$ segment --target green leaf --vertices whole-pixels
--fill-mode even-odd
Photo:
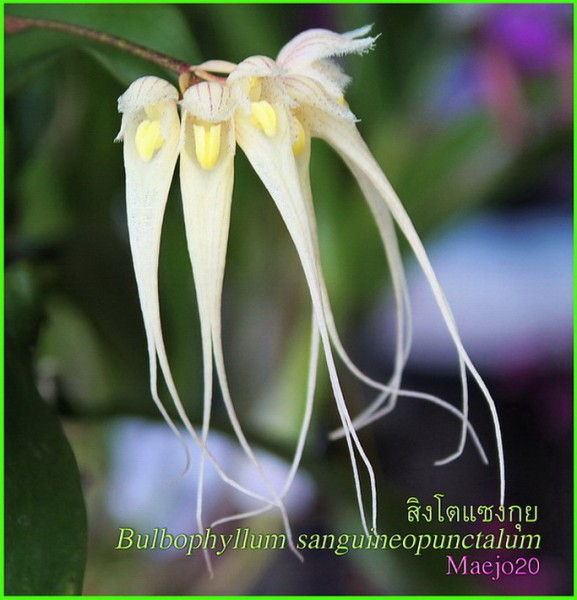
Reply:
[[[32,283],[25,270],[19,269],[15,275],[10,274],[7,287],[7,303],[5,435],[5,593],[9,595],[72,595],[81,593],[86,554],[87,534],[86,516],[78,469],[72,452],[59,423],[35,388],[29,348],[35,337],[40,320]]]
[[[184,61],[200,62],[198,49],[177,7],[166,5],[36,5],[11,5],[6,12],[11,15],[47,19],[80,25],[118,36]],[[29,29],[22,32],[6,36],[5,52],[7,89],[12,89],[31,77],[37,70],[63,53],[76,49],[87,51],[119,81],[126,86],[142,75],[167,76],[166,71],[146,61],[110,46],[69,34],[38,29]]]

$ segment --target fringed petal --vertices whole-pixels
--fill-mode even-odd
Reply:
[[[370,50],[378,37],[368,37],[358,38],[367,34],[371,27],[367,26],[344,34],[322,29],[314,29],[308,30],[296,36],[282,48],[277,57],[277,62],[281,67],[296,71],[307,67],[313,63],[320,60],[350,54],[361,54]]]

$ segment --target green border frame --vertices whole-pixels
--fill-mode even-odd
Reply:
[[[571,0],[564,0],[556,2],[533,0],[509,0],[505,2],[498,0],[486,0],[482,2],[451,0],[440,1],[414,0],[407,2],[380,2],[376,0],[366,0],[362,2],[357,2],[346,0],[302,0],[298,2],[292,2],[288,0],[280,0],[276,2],[268,2],[261,0],[253,0],[253,2],[234,2],[227,0],[220,2],[211,2],[204,0],[198,0],[195,4],[329,4],[352,4],[356,3],[367,4],[563,4],[576,5]],[[123,0],[119,2],[112,0],[88,0],[84,2],[75,2],[71,0],[61,0],[57,2],[49,2],[45,0],[38,0],[34,2],[23,2],[19,0],[11,2],[2,2],[3,6],[10,4],[157,4],[164,3],[152,0]],[[573,419],[573,450],[574,466],[577,462],[577,455],[575,451],[577,439],[575,428],[576,420],[574,414]],[[573,262],[577,264],[577,238],[574,233],[574,241]],[[574,342],[573,368],[575,373],[577,365],[576,346]],[[4,534],[4,510],[1,510],[0,529]],[[567,596],[531,596],[531,598],[567,598]],[[573,503],[577,490],[577,485],[574,468],[573,490],[574,494]],[[573,523],[573,534],[574,552],[577,553],[577,546],[575,542],[575,527]],[[574,210],[573,220],[574,232],[577,228],[577,217]],[[4,241],[4,211],[1,216],[2,222],[2,241]],[[0,435],[4,440],[4,416],[2,411],[2,429]],[[577,297],[577,278],[574,278],[574,298]],[[2,88],[4,92],[4,61],[2,61]],[[393,598],[418,598],[422,596],[389,596]],[[577,24],[577,15],[574,10],[573,19],[574,32]],[[4,490],[4,470],[0,474],[0,482]],[[574,135],[574,158],[577,153],[577,141]],[[450,596],[454,598],[476,598],[480,596]],[[2,567],[4,564],[4,544],[0,550],[2,558]],[[574,559],[573,566],[574,580],[577,573],[577,567]],[[4,294],[1,295],[0,303],[4,313]],[[111,598],[121,598],[125,596],[94,596],[94,598],[106,597]],[[199,596],[199,598],[230,597],[235,596]],[[574,321],[574,341],[577,336],[577,325]],[[0,280],[4,293],[4,271]],[[4,370],[0,377],[4,391]],[[275,598],[295,598],[295,596],[275,596]],[[364,598],[364,596],[343,596],[347,598]],[[490,596],[494,598],[509,598],[512,596]],[[2,333],[4,338],[4,321],[1,322]],[[180,598],[180,596],[160,596],[166,598]],[[1,352],[3,361],[5,357],[3,345]],[[0,452],[4,458],[4,443]],[[574,123],[577,112],[574,104]],[[175,2],[172,4],[190,4],[185,2]],[[4,160],[4,144],[2,144],[2,156]],[[2,258],[4,258],[4,244],[2,244]],[[574,98],[577,86],[574,80]],[[4,131],[2,127],[2,143],[4,140]],[[2,181],[4,184],[4,167],[2,173]],[[0,20],[4,21],[4,9]],[[577,381],[574,374],[574,388]],[[5,52],[2,48],[2,59]]]

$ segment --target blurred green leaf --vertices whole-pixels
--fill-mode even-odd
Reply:
[[[216,54],[211,56],[205,56],[203,60],[216,58],[239,62],[248,56],[257,54],[274,56],[280,49],[281,45],[288,41],[283,30],[287,19],[283,19],[282,15],[288,18],[292,9],[277,5],[269,6],[261,4],[256,11],[254,6],[243,4],[217,4],[182,5],[183,13],[188,16],[191,26],[200,38],[204,38]]]
[[[72,595],[81,593],[86,556],[87,530],[86,517],[78,470],[74,457],[60,425],[40,396],[34,384],[31,347],[36,335],[36,328],[41,321],[32,279],[25,269],[16,269],[14,274],[10,274],[7,290],[8,319],[6,348],[5,461],[5,518],[6,536],[5,593],[12,595]]]
[[[44,317],[44,312],[34,271],[29,265],[22,262],[9,268],[5,275],[5,326],[7,335],[18,341],[21,349],[30,348],[36,343],[39,328]]]

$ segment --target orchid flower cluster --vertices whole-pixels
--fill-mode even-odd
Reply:
[[[237,64],[220,61],[209,61],[180,76],[181,93],[172,84],[155,77],[140,77],[118,100],[123,122],[117,140],[123,140],[129,237],[148,346],[151,393],[159,409],[177,436],[187,444],[158,395],[158,365],[182,422],[201,450],[198,478],[197,525],[203,529],[203,479],[207,461],[211,463],[225,482],[259,502],[256,510],[218,520],[249,517],[277,507],[292,540],[284,502],[301,460],[312,413],[318,363],[322,350],[342,427],[331,435],[332,439],[344,438],[350,457],[360,515],[365,532],[377,530],[377,495],[375,474],[356,432],[393,410],[399,398],[415,398],[431,402],[452,413],[461,423],[461,433],[456,452],[435,464],[443,464],[461,455],[468,437],[474,442],[484,463],[488,460],[468,417],[468,376],[472,376],[487,402],[493,419],[500,473],[500,502],[504,502],[504,462],[500,428],[494,401],[462,345],[455,321],[425,250],[405,209],[357,130],[355,118],[343,96],[349,79],[332,58],[350,54],[361,54],[373,48],[376,38],[367,36],[370,26],[342,34],[320,29],[303,32],[283,47],[275,60],[264,56],[253,56]],[[281,490],[271,483],[244,433],[237,416],[227,378],[222,341],[221,302],[233,188],[235,150],[239,145],[277,206],[300,259],[312,303],[312,326],[306,407],[292,465]],[[309,175],[311,137],[324,139],[339,154],[360,185],[378,227],[389,266],[396,309],[396,355],[391,378],[384,384],[369,377],[353,363],[339,338],[321,268],[318,236]],[[187,242],[196,290],[202,340],[204,403],[201,431],[197,432],[188,418],[172,376],[162,332],[157,279],[162,222],[173,175],[178,161]],[[428,281],[456,349],[462,386],[462,406],[458,408],[435,396],[403,389],[400,384],[411,347],[411,309],[397,236],[397,228],[408,241]],[[240,484],[212,455],[209,442],[213,389],[217,381],[238,442],[260,476],[266,493]],[[374,391],[374,400],[354,418],[349,414],[337,371],[337,358],[361,383]]]

